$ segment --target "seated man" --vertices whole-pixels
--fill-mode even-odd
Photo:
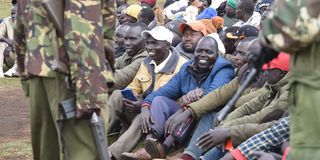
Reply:
[[[214,125],[213,123],[216,113],[215,111],[227,103],[228,101],[234,94],[242,83],[245,78],[245,72],[240,72],[239,75],[227,84],[212,92],[207,95],[196,102],[186,105],[189,107],[185,111],[173,118],[170,128],[175,128],[187,120],[191,116],[197,119],[200,119],[196,130],[190,142],[188,147],[185,151],[183,157],[185,159],[196,159],[205,152],[199,149],[196,145],[198,137],[210,129]],[[251,100],[259,95],[266,94],[267,90],[263,88],[250,93],[249,92],[256,89],[261,87],[264,83],[260,83],[261,79],[265,79],[263,74],[248,88],[235,105],[237,107],[238,107],[245,102]],[[257,51],[257,46],[259,42],[257,40],[253,40],[250,44],[250,46],[246,52],[252,52]],[[288,66],[288,60],[287,63]]]
[[[180,43],[175,47],[181,55],[189,60],[193,59],[194,57],[194,52],[199,40],[204,36],[205,36],[208,34],[204,25],[199,21],[191,21],[193,22],[183,23],[179,26],[179,31],[182,35],[182,42]]]
[[[124,39],[124,43],[126,51],[123,55],[117,58],[115,64],[115,68],[116,70],[113,77],[114,79],[114,84],[111,89],[110,87],[109,89],[109,93],[116,89],[122,89],[129,85],[132,81],[136,74],[141,64],[148,54],[145,50],[145,44],[144,40],[141,36],[141,34],[144,30],[148,30],[148,28],[145,24],[141,23],[130,23],[126,24],[128,28],[125,32]]]
[[[288,142],[290,138],[289,132],[290,130],[290,119],[289,117],[286,117],[282,118],[270,128],[267,129],[257,134],[256,134],[242,143],[235,149],[231,151],[232,152],[227,154],[220,160],[236,160],[240,159],[242,160],[251,159],[253,158],[251,154],[249,154],[253,151],[260,151],[269,152],[275,149],[276,148],[280,148],[281,145]],[[282,150],[286,150],[289,148],[282,148]],[[286,156],[286,154],[283,155]]]
[[[128,130],[121,135],[117,141],[110,146],[110,152],[116,159],[120,159],[121,153],[129,151],[136,145],[142,136],[139,124],[140,118],[140,109],[143,97],[144,98],[153,91],[163,86],[178,72],[180,68],[187,60],[180,56],[178,52],[171,46],[173,35],[168,29],[162,26],[158,26],[151,30],[142,32],[142,36],[145,40],[145,47],[149,54],[149,56],[144,60],[132,82],[131,82],[127,88],[130,88],[136,96],[138,100],[136,101],[132,101],[124,98],[119,90],[115,90],[109,99],[108,104],[110,121],[114,121],[114,119],[118,118]]]
[[[115,35],[115,58],[117,58],[123,55],[125,52],[126,51],[124,41],[125,41],[124,36],[125,38],[125,34],[128,28],[129,28],[128,25],[124,24],[121,25],[120,25],[116,28]]]
[[[9,52],[13,51],[14,46],[13,35],[13,24],[15,20],[15,17],[16,7],[14,6],[11,11],[11,17],[4,18],[0,25],[0,78],[4,77],[4,75],[11,77],[11,76],[15,75],[17,70],[17,66],[16,64],[4,74],[3,72],[4,54],[5,50],[7,49],[11,50]]]
[[[162,146],[161,143],[165,137],[165,124],[167,119],[171,116],[173,116],[177,113],[181,113],[183,110],[176,101],[180,98],[192,101],[197,101],[203,96],[230,81],[234,75],[233,67],[228,61],[218,56],[218,46],[216,41],[211,37],[203,37],[199,42],[195,50],[194,56],[195,54],[194,60],[192,60],[183,65],[178,73],[164,86],[146,97],[142,105],[141,114],[141,125],[143,133],[148,133],[145,147],[151,157],[148,159],[155,158],[164,158],[166,153],[171,146],[172,141],[168,142],[167,145],[166,140]],[[125,159],[138,159],[142,158],[141,156],[147,157],[146,154],[142,155],[138,153],[124,153],[122,157]],[[152,150],[159,147],[163,148],[162,154],[154,153]]]
[[[142,9],[143,8],[139,5],[137,4],[133,4],[129,6],[128,7],[124,12],[125,16],[124,21],[124,23],[134,23],[138,21],[138,16],[140,12]]]
[[[211,149],[204,155],[204,159],[213,159],[220,158],[224,153],[220,150],[216,148],[212,148],[219,144],[224,144],[230,139],[232,146],[237,146],[244,141],[253,135],[268,128],[273,124],[275,120],[281,118],[284,113],[288,108],[288,96],[289,88],[288,79],[289,75],[284,77],[279,82],[279,79],[287,74],[289,63],[289,55],[280,53],[280,58],[271,61],[271,68],[268,69],[269,74],[268,79],[268,85],[266,85],[268,92],[246,103],[235,110],[228,115],[224,121],[222,121],[220,126],[211,130],[199,138],[198,147],[203,150]]]

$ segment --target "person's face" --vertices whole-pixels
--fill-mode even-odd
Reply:
[[[203,38],[205,39],[200,40],[195,50],[194,54],[195,64],[199,69],[204,71],[209,69],[215,62],[217,58],[218,54],[217,46],[212,39],[208,38]]]
[[[182,45],[184,50],[188,52],[194,52],[195,49],[199,40],[203,37],[203,34],[200,32],[192,30],[190,27],[186,27],[183,33],[182,38]]]
[[[128,28],[128,26],[121,26],[117,28],[115,35],[115,49],[117,49],[123,47],[124,45],[125,37],[124,39],[126,31]]]
[[[260,28],[262,31],[263,27],[263,21],[267,18],[271,11],[266,11],[262,14],[260,22]]]
[[[117,18],[120,24],[123,24],[125,20],[125,14],[122,12],[128,7],[124,5],[121,5],[117,10]]]
[[[124,19],[125,17],[124,21],[129,23],[133,23],[137,22],[137,18],[136,20],[135,18],[130,16],[130,15],[125,14],[125,15]]]
[[[236,14],[236,10],[231,7],[231,6],[227,4],[225,8],[226,14],[228,17],[232,17]]]
[[[126,52],[129,54],[127,55],[133,56],[137,54],[140,50],[144,49],[145,45],[144,40],[141,35],[142,30],[141,29],[140,27],[130,27],[126,30],[125,37],[124,35],[125,43],[124,41]]]
[[[172,46],[174,47],[178,45],[182,40],[181,36],[178,34],[174,32],[172,32],[174,36],[173,35]]]
[[[269,6],[264,6],[260,8],[260,14],[262,15],[265,11],[269,9]]]
[[[138,16],[138,22],[145,23],[143,24],[149,25],[150,22],[149,22],[147,18],[141,16],[142,14],[142,12],[140,12]]]
[[[11,16],[13,23],[15,21],[16,13],[16,7],[13,7],[11,11]]]
[[[248,50],[249,46],[247,42],[240,42],[237,47],[235,53],[236,66],[239,70],[246,62],[247,64],[247,57],[246,57]]]
[[[241,0],[237,5],[237,9],[235,10],[236,16],[238,19],[242,19],[243,16],[245,12],[241,4]]]
[[[159,41],[155,39],[151,36],[149,36],[145,41],[145,47],[149,54],[150,58],[156,62],[158,64],[159,64],[167,58],[169,52],[170,46],[170,44],[166,41]]]
[[[267,72],[268,77],[267,82],[267,83],[272,84],[274,84],[281,80],[286,74],[287,72],[276,68],[274,69],[268,69]]]

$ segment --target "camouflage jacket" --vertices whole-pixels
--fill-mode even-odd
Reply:
[[[17,23],[15,27],[15,38],[17,42],[19,65],[19,71],[29,76],[51,77],[55,77],[57,69],[55,65],[57,61],[66,65],[72,81],[75,86],[76,104],[78,110],[85,110],[89,108],[100,108],[106,103],[106,99],[107,85],[106,87],[107,72],[105,62],[104,39],[108,39],[112,40],[115,23],[113,10],[114,11],[115,2],[111,0],[100,1],[102,0],[65,0],[64,13],[64,35],[63,39],[57,36],[53,23],[48,19],[48,14],[42,5],[42,0],[30,0],[26,8],[19,7],[20,0],[18,3],[18,8]],[[102,28],[107,25],[109,28]],[[53,53],[59,53],[58,56]]]

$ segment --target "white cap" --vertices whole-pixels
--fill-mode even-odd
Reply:
[[[146,30],[141,33],[141,36],[146,39],[149,36],[147,35],[151,35],[154,39],[161,41],[166,41],[170,43],[171,45],[173,37],[173,33],[170,30],[163,26],[158,26],[156,27],[151,30],[150,31]]]

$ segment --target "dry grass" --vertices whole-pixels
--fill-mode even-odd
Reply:
[[[12,140],[12,141],[1,143],[0,144],[0,159],[3,160],[10,160],[14,159],[23,160],[31,160],[32,158],[32,154],[31,145],[29,140]]]
[[[1,3],[0,8],[0,19],[2,19],[9,16],[10,15],[11,5],[11,0],[0,0],[0,5]]]

